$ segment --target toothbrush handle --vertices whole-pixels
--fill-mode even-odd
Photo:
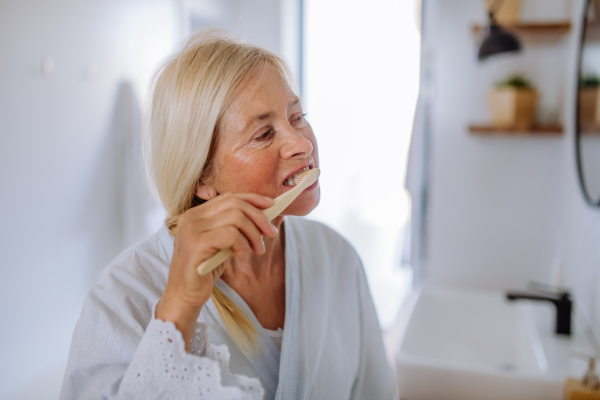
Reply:
[[[221,264],[229,259],[233,254],[231,247],[226,249],[222,249],[213,256],[207,260],[203,262],[197,267],[197,271],[199,275],[205,275],[210,272]]]

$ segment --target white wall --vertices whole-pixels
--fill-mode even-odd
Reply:
[[[207,24],[218,25],[218,15],[231,24],[225,26],[238,34],[278,52],[282,50],[280,40],[282,26],[280,0],[214,2],[170,0],[48,0],[43,2],[28,0],[5,0],[0,3],[0,183],[0,253],[2,257],[0,287],[0,312],[3,330],[0,334],[0,400],[58,398],[73,328],[78,317],[85,294],[97,273],[127,245],[121,216],[123,196],[118,182],[121,175],[120,143],[123,130],[138,128],[150,76],[156,65],[190,29],[190,8],[215,8],[216,15],[206,17]],[[55,66],[52,76],[42,76],[41,63],[45,56],[51,57]]]
[[[471,24],[485,21],[484,1],[475,0],[430,0],[428,28],[433,29],[432,48],[434,92],[432,119],[432,142],[427,265],[428,279],[438,283],[498,289],[523,287],[529,279],[550,283],[552,258],[562,255],[567,286],[573,287],[577,305],[588,314],[600,316],[598,292],[600,264],[600,209],[588,208],[578,187],[574,146],[574,107],[579,23],[582,1],[542,0],[523,0],[523,20],[552,20],[571,19],[575,22],[569,34],[558,42],[537,44],[525,43],[521,55],[505,55],[479,64],[476,60],[477,45],[471,34]],[[531,79],[542,95],[538,113],[543,122],[562,121],[566,129],[561,137],[481,137],[468,134],[469,123],[489,121],[490,116],[485,94],[493,84],[514,72],[523,73]]]
[[[208,26],[217,26],[229,30],[239,37],[249,42],[257,44],[283,56],[290,64],[294,73],[299,74],[300,27],[299,22],[300,0],[183,0],[184,10],[191,16],[186,31],[191,31]]]
[[[83,298],[93,278],[124,247],[118,211],[119,194],[116,182],[117,145],[119,138],[115,137],[120,105],[117,101],[120,86],[130,88],[129,117],[140,118],[140,106],[151,71],[177,39],[177,18],[172,2],[163,0],[76,1],[72,0],[35,1],[13,0],[0,3],[0,179],[1,185],[0,208],[2,275],[0,282],[0,312],[2,319],[0,370],[0,399],[58,398],[73,327],[81,308]],[[53,59],[54,71],[49,77],[41,75],[41,60],[47,56]]]

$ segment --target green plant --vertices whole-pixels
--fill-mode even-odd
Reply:
[[[529,80],[522,75],[516,74],[511,76],[504,81],[500,82],[495,85],[498,87],[509,87],[523,89],[531,89],[534,87]]]
[[[597,74],[593,73],[589,74],[587,74],[580,78],[580,86],[583,87],[589,87],[591,88],[600,86],[600,78]]]

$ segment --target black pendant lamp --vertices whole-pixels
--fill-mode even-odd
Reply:
[[[489,15],[489,30],[487,35],[480,46],[478,54],[478,60],[482,61],[490,56],[502,53],[511,52],[517,52],[521,50],[520,42],[515,35],[505,30],[496,23],[493,11],[490,10]]]

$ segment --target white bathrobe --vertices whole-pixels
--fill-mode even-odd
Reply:
[[[240,399],[261,397],[264,390],[264,399],[391,399],[396,396],[391,370],[386,360],[380,329],[362,265],[353,247],[336,232],[322,224],[297,217],[285,217],[283,227],[285,231],[286,314],[281,352],[241,297],[221,279],[216,285],[247,314],[259,333],[259,354],[248,360],[235,345],[228,334],[212,301],[205,305],[200,314],[190,354],[184,352],[180,333],[171,331],[166,342],[160,335],[175,327],[154,319],[154,307],[166,284],[174,240],[164,227],[145,241],[127,250],[111,263],[95,281],[86,299],[74,333],[62,392],[61,399],[116,398],[131,397],[131,391],[138,391],[134,397],[144,398],[161,397],[158,391],[170,387],[165,383],[178,379],[177,389],[190,391],[183,398],[210,398],[231,398],[224,395],[218,397],[214,390],[236,389]],[[206,393],[206,376],[191,375],[187,368],[204,371],[200,365],[214,365],[219,372],[211,393]],[[260,383],[262,390],[249,390],[253,382]],[[168,345],[176,350],[166,353],[158,347]],[[186,389],[186,382],[197,380],[196,387]],[[145,378],[144,384],[137,384],[135,379]],[[227,348],[232,356],[228,361]]]

